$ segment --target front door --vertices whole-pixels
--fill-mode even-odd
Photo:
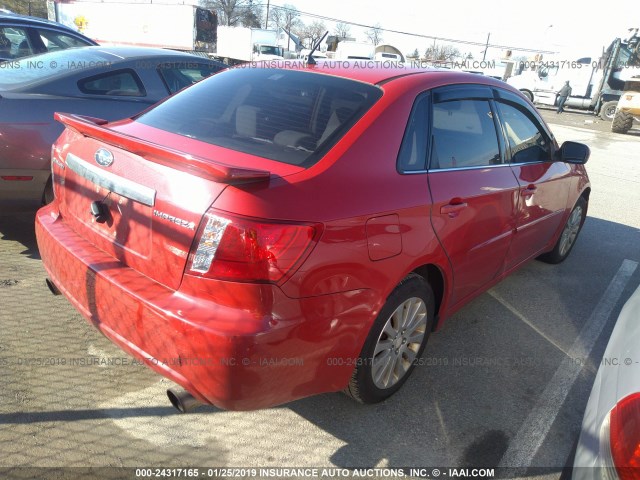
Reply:
[[[538,121],[534,113],[525,106],[499,99],[496,104],[507,141],[511,167],[519,183],[518,207],[516,230],[504,268],[509,269],[538,254],[551,242],[562,223],[566,210],[569,191],[567,187],[570,183],[566,178],[570,173],[570,167],[565,163],[553,160],[553,143],[549,135]]]

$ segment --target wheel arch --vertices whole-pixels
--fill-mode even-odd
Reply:
[[[445,285],[445,278],[443,273],[439,267],[434,264],[426,264],[416,268],[411,272],[424,278],[430,285],[434,295],[436,320],[434,323],[434,330],[438,323],[437,318],[444,299]]]
[[[533,91],[527,88],[523,88],[518,90],[523,94],[533,103],[534,101],[535,95],[534,97]]]

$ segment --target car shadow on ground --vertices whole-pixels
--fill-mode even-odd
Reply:
[[[35,218],[35,212],[33,213],[27,213],[16,215],[0,215],[0,245],[2,245],[2,241],[14,241],[24,246],[25,250],[19,253],[33,259],[40,259],[36,243],[34,226]]]
[[[496,468],[624,258],[640,261],[639,229],[589,217],[571,256],[562,265],[553,266],[533,261],[459,311],[440,331],[432,335],[422,360],[402,390],[380,405],[360,405],[338,392],[304,399],[255,413],[225,412],[210,406],[199,408],[196,416],[175,414],[166,399],[158,400],[159,387],[149,391],[153,401],[166,401],[166,406],[150,406],[150,400],[139,392],[150,389],[159,377],[143,368],[131,370],[132,366],[90,371],[68,365],[49,369],[42,379],[25,367],[11,364],[0,381],[6,395],[0,424],[11,425],[12,437],[24,435],[25,441],[31,441],[31,427],[51,429],[55,423],[58,441],[68,449],[81,449],[90,439],[92,448],[105,452],[105,460],[143,465],[164,461],[206,465],[225,461],[229,442],[238,448],[254,443],[256,435],[278,431],[277,437],[260,436],[261,447],[245,464],[268,462],[269,451],[282,449],[286,438],[301,452],[289,457],[289,466],[306,465],[324,438],[337,439],[340,446],[330,448],[322,460],[343,468],[382,467]],[[616,317],[619,305],[609,318],[602,335],[574,385],[571,388],[544,442],[535,456],[535,465],[545,467],[544,474],[561,474],[580,428],[580,422],[599,360]],[[9,318],[3,327],[12,335],[3,351],[4,357],[33,355],[36,347],[19,338],[27,328],[30,338],[43,338],[38,354],[45,355],[48,348],[57,355],[86,355],[86,343],[94,343],[109,358],[119,355],[106,340],[99,343],[91,329],[79,320],[72,335],[64,328],[56,330],[55,322],[41,322],[49,305],[31,318]],[[14,239],[27,249],[19,253],[38,259],[32,224],[28,220],[3,220],[0,216],[0,233],[4,240]],[[9,451],[7,458],[42,460],[42,454]],[[525,318],[549,336],[544,338],[521,320]],[[47,403],[62,393],[72,396],[61,403]],[[161,419],[172,429],[164,433]],[[540,473],[539,469],[527,471],[527,476]],[[19,378],[18,369],[27,375]],[[637,273],[631,283],[637,285]]]
[[[287,406],[308,421],[346,443],[329,458],[340,468],[379,465],[394,467],[421,466],[427,467],[492,468],[497,466],[548,383],[553,377],[609,283],[625,258],[640,262],[639,229],[589,217],[570,257],[562,265],[550,265],[536,261],[531,262],[464,308],[430,338],[421,363],[399,393],[380,404],[361,406],[341,394],[324,395],[292,403]],[[527,476],[546,474],[560,475],[565,468],[580,430],[584,410],[595,374],[620,308],[640,281],[639,269],[618,301],[588,359],[579,359],[584,365],[576,381],[570,388],[546,439],[535,455]],[[546,339],[534,331],[522,318],[547,334]],[[610,252],[610,257],[592,255],[599,251]]]

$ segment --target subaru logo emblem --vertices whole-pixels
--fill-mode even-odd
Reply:
[[[113,154],[109,151],[103,148],[99,148],[96,152],[94,156],[96,162],[100,165],[106,167],[110,166],[114,160]]]

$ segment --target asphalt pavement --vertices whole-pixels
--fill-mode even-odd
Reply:
[[[255,412],[227,412],[208,406],[187,415],[178,414],[170,405],[164,391],[172,384],[134,361],[99,334],[61,297],[53,297],[44,285],[45,274],[35,244],[32,215],[0,216],[0,469],[2,478],[64,478],[73,474],[57,467],[380,467],[471,468],[507,466],[521,467],[519,475],[560,478],[577,437],[591,385],[620,308],[640,283],[640,160],[640,130],[628,135],[613,134],[585,114],[542,111],[558,139],[589,143],[593,154],[587,166],[593,187],[586,224],[569,259],[555,266],[533,261],[462,309],[428,343],[422,363],[399,393],[381,404],[363,407],[340,393],[322,395]],[[34,473],[24,467],[47,467]]]

